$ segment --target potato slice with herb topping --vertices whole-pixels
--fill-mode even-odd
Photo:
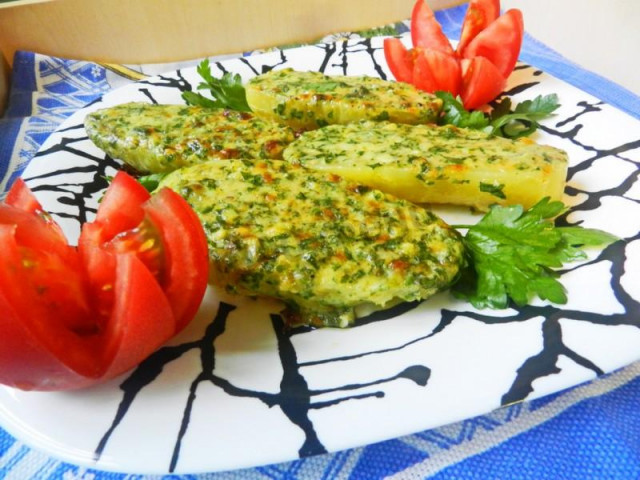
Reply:
[[[302,72],[289,69],[271,71],[253,78],[246,84],[246,97],[251,110],[257,115],[282,122],[296,129],[309,130],[332,124],[343,124],[363,120],[387,120],[400,123],[419,124],[435,122],[442,107],[442,101],[433,95],[416,89],[413,85],[364,76],[328,76],[318,72]]]
[[[463,246],[458,233],[426,209],[375,190],[349,183],[330,173],[311,171],[279,161],[251,161],[231,160],[226,162],[210,162],[172,172],[161,183],[182,195],[195,210],[203,225],[208,238],[213,283],[233,293],[271,297],[283,300],[289,307],[289,320],[294,323],[344,327],[354,321],[354,308],[365,304],[381,308],[396,302],[425,299],[452,283],[463,261]]]
[[[554,147],[539,145],[527,139],[513,140],[498,137],[476,130],[463,129],[452,126],[404,125],[387,122],[362,122],[346,125],[334,125],[305,133],[285,149],[284,157],[287,161],[310,169],[335,173],[347,179],[382,190],[413,202],[422,203],[465,205],[485,211],[491,204],[521,204],[527,209],[546,196],[556,200],[560,199],[563,193],[569,161],[565,152]]]
[[[251,114],[229,110],[180,105],[163,105],[135,102],[98,110],[88,115],[85,120],[85,128],[90,139],[110,156],[121,160],[140,172],[160,173],[214,159],[243,158],[281,158],[284,147],[294,139],[293,131],[285,126],[255,117]]]

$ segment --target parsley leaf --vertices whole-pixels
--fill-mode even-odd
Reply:
[[[509,138],[517,138],[531,135],[538,127],[538,121],[551,115],[559,107],[557,95],[551,94],[544,96],[539,96],[532,100],[528,100],[518,104],[513,112],[510,111],[511,104],[510,99],[506,98],[500,102],[499,106],[491,112],[491,123],[492,131],[491,133]],[[507,103],[505,107],[499,108],[503,103]]]
[[[553,94],[538,96],[534,99],[521,102],[512,111],[512,104],[511,99],[507,97],[495,103],[490,115],[479,111],[466,111],[459,97],[455,97],[449,92],[436,92],[435,95],[443,101],[443,111],[438,123],[442,125],[450,124],[458,127],[482,130],[494,135],[514,139],[531,135],[539,126],[538,121],[548,117],[559,107],[557,95]]]
[[[158,187],[163,178],[167,176],[169,172],[165,172],[161,173],[154,173],[146,175],[140,176],[137,179],[140,184],[149,192],[154,192]]]
[[[204,81],[199,84],[197,90],[209,90],[213,100],[201,94],[191,91],[187,91],[183,92],[182,97],[188,105],[195,105],[210,108],[228,108],[234,110],[246,112],[251,111],[246,99],[246,92],[241,78],[239,74],[224,73],[220,79],[214,77],[211,72],[208,58],[203,60],[197,67],[197,73],[201,76]]]
[[[459,97],[455,97],[449,92],[439,91],[434,94],[443,101],[443,108],[439,123],[441,125],[445,125],[449,124],[463,128],[483,129],[489,126],[489,119],[482,111],[467,111],[464,107]]]
[[[534,297],[560,304],[567,303],[565,287],[557,280],[557,274],[553,269],[562,267],[565,263],[586,258],[586,253],[580,248],[586,246],[604,246],[618,240],[615,236],[599,230],[579,227],[556,227],[552,219],[567,209],[561,202],[545,198],[526,211],[520,206],[495,206],[475,225],[459,225],[453,227],[467,229],[463,241],[467,251],[468,265],[463,271],[460,279],[453,287],[453,294],[469,301],[477,308],[506,308],[511,300],[518,306],[527,305]]]

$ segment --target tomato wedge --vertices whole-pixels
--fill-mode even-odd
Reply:
[[[454,51],[447,37],[442,31],[441,26],[436,19],[434,13],[425,0],[418,0],[414,5],[411,18],[411,37],[414,48],[422,48],[436,50],[449,55],[453,55]]]
[[[500,16],[500,0],[471,0],[464,18],[459,42],[456,51],[462,56],[466,47],[469,43],[475,37],[490,24]]]
[[[42,212],[43,210],[41,205],[33,194],[29,189],[23,179],[18,178],[14,183],[11,189],[8,193],[5,199],[5,203],[8,205],[14,206],[22,210],[32,213]]]
[[[499,96],[506,85],[506,80],[492,63],[484,57],[475,57],[473,59],[462,59],[462,81],[463,87],[460,95],[466,109],[476,109],[484,105]]]
[[[495,65],[502,76],[506,79],[514,69],[519,55],[524,33],[524,26],[521,12],[516,9],[511,9],[502,15],[474,37],[462,53],[464,58],[483,57],[489,60]]]
[[[188,204],[176,193],[168,189],[163,189],[148,202],[145,209],[148,218],[156,228],[165,252],[164,259],[164,272],[160,282],[171,305],[176,321],[176,331],[182,330],[191,320],[199,308],[208,281],[208,244],[198,217]],[[175,225],[182,225],[179,230]]]
[[[413,79],[413,55],[398,38],[386,38],[383,42],[385,58],[389,68],[397,81],[408,83],[412,83]]]
[[[466,109],[475,109],[481,107],[497,97],[505,87],[507,79],[515,67],[519,55],[524,34],[524,26],[521,12],[513,8],[500,16],[500,0],[471,0],[463,22],[460,41],[455,52],[444,34],[433,12],[425,0],[417,0],[413,7],[411,21],[411,39],[413,48],[407,49],[398,38],[389,38],[384,41],[385,60],[396,80],[413,84],[417,88],[428,92],[445,91],[455,96],[459,95]]]
[[[461,73],[461,67],[458,59],[451,55],[446,54],[436,50],[426,49],[416,51],[414,67],[413,71],[414,85],[420,89],[432,93],[439,91],[446,91],[451,92],[454,96],[459,94],[462,80]]]
[[[144,215],[142,204],[152,197],[145,188],[131,176],[122,172],[118,172],[115,176],[100,203],[94,223],[100,224],[102,228],[102,234],[106,237],[112,238],[119,233],[135,227],[142,221]]]
[[[0,320],[0,383],[22,389],[51,390],[77,389],[110,379],[132,368],[187,325],[198,309],[207,284],[208,266],[207,242],[198,218],[185,201],[172,191],[165,189],[152,197],[130,176],[120,171],[116,176],[106,193],[93,222],[83,226],[77,249],[70,246],[60,235],[61,230],[43,210],[24,182],[15,183],[7,198],[9,203],[0,204],[0,303],[3,314]]]
[[[22,179],[18,178],[13,184],[4,201],[5,205],[9,205],[25,212],[33,214],[34,217],[39,217],[42,222],[48,228],[49,232],[38,232],[37,241],[42,243],[43,239],[39,235],[44,235],[53,242],[65,246],[61,248],[67,249],[67,240],[62,230],[57,223],[53,221],[49,214],[44,211],[41,205]],[[28,232],[30,238],[34,238],[31,232]],[[4,221],[0,216],[0,222]]]
[[[90,285],[94,295],[103,298],[102,311],[110,311],[111,286],[113,282],[113,267],[105,268],[106,265],[113,265],[115,253],[135,252],[157,279],[169,299],[177,321],[178,331],[185,327],[196,313],[205,290],[207,282],[208,247],[198,217],[183,199],[173,191],[164,189],[152,197],[139,183],[123,172],[119,172],[114,179],[101,204],[94,222],[84,225],[79,242],[79,251],[88,267]]]

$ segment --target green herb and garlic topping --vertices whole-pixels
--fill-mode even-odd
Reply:
[[[361,120],[388,121],[401,123],[418,124],[435,122],[442,107],[442,101],[433,95],[417,89],[413,86],[405,83],[386,81],[378,78],[361,76],[330,76],[317,72],[301,72],[288,69],[271,71],[253,78],[246,84],[246,99],[252,111],[257,115],[282,122],[296,129],[309,130],[332,124],[343,124]]]
[[[463,262],[463,246],[459,234],[428,210],[378,191],[347,182],[332,173],[311,171],[279,161],[253,161],[231,160],[227,162],[211,162],[179,170],[168,175],[159,183],[181,194],[196,211],[207,233],[212,271],[212,282],[233,293],[273,297],[283,300],[288,306],[292,322],[326,326],[347,326],[354,320],[354,308],[370,303],[380,308],[396,302],[424,299],[452,284]]]
[[[180,105],[159,105],[139,102],[123,104],[93,112],[86,117],[85,128],[91,140],[111,157],[120,159],[140,172],[162,173],[214,159],[245,158],[266,159],[281,158],[283,150],[294,138],[294,132],[285,126],[256,117],[249,113],[230,110]]]
[[[556,148],[537,144],[527,139],[511,140],[480,131],[460,128],[452,126],[414,125],[364,121],[347,125],[333,125],[304,133],[284,150],[284,159],[309,169],[335,173],[347,179],[382,190],[413,202],[464,205],[486,210],[491,204],[520,204],[528,208],[545,196],[555,200],[562,198],[568,166],[567,153]]]

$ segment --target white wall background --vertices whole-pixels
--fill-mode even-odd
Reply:
[[[640,0],[501,0],[501,9],[518,8],[523,12],[526,32],[572,61],[625,87],[640,96]]]

